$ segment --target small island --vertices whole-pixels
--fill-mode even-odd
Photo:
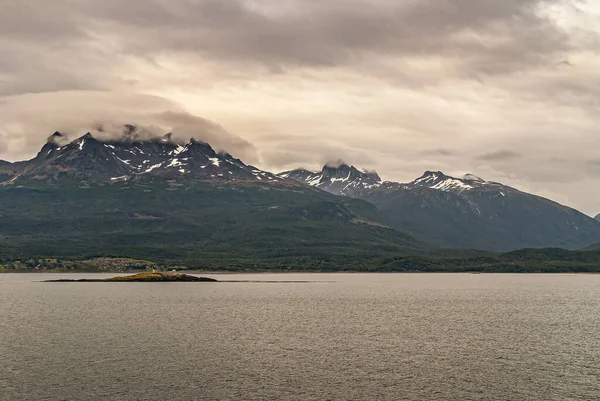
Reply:
[[[47,280],[44,282],[218,282],[214,279],[205,277],[200,277],[184,274],[168,274],[153,272],[151,273],[143,273],[127,276],[120,276],[102,279],[69,279]]]

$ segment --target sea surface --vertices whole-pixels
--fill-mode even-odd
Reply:
[[[41,283],[43,279],[101,277],[89,274],[0,274],[0,400],[440,400],[600,400],[600,275],[384,274],[305,274],[205,275],[222,280],[256,280],[280,282],[164,283]]]

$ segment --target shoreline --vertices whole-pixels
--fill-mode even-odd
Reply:
[[[461,272],[451,271],[431,271],[427,272],[421,271],[398,271],[394,272],[386,271],[330,271],[308,270],[293,271],[287,270],[257,271],[206,271],[202,270],[194,271],[179,271],[174,272],[170,271],[160,272],[166,274],[180,274],[203,275],[207,274],[230,275],[255,275],[278,274],[422,274],[426,275],[431,274],[457,274],[480,275],[583,275],[600,275],[600,272],[512,272],[508,271],[498,272],[493,271],[489,272],[465,271]],[[72,274],[76,275],[83,274],[102,274],[107,275],[111,274],[122,275],[135,274],[140,272],[132,271],[80,271],[58,270],[38,270],[34,271],[26,270],[22,270],[4,271],[0,270],[0,275],[5,274]]]

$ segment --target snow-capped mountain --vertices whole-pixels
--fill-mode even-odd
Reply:
[[[580,248],[600,240],[600,223],[577,211],[544,198],[522,192],[500,183],[488,181],[471,174],[458,178],[446,175],[441,172],[427,171],[420,177],[408,183],[369,181],[369,177],[356,168],[342,165],[338,167],[325,166],[322,173],[310,173],[303,170],[295,170],[283,173],[279,176],[292,178],[335,194],[349,196],[368,201],[378,207],[387,218],[390,226],[409,233],[420,239],[445,247],[475,248],[493,250],[508,250],[527,247],[553,247]]]
[[[140,139],[131,125],[126,127],[123,137],[113,140],[103,142],[95,138],[89,133],[71,142],[66,141],[64,136],[58,132],[53,134],[34,159],[25,162],[15,163],[4,162],[0,166],[0,178],[6,183],[16,183],[25,179],[54,180],[65,177],[89,181],[115,181],[159,177],[204,180],[279,182],[284,180],[272,174],[248,165],[228,154],[215,152],[209,144],[192,139],[187,143],[178,143],[173,141],[170,134],[155,139]]]
[[[31,184],[52,186],[59,189],[62,183],[74,182],[86,189],[93,184],[118,183],[151,185],[165,190],[192,187],[196,181],[200,186],[234,182],[259,184],[252,187],[260,191],[276,187],[285,192],[303,193],[309,197],[332,196],[323,192],[359,199],[358,204],[379,224],[410,234],[419,240],[443,247],[472,248],[490,250],[509,250],[528,247],[550,247],[581,248],[600,241],[600,222],[577,211],[544,198],[522,192],[514,188],[469,174],[459,178],[446,175],[441,172],[429,171],[410,183],[385,182],[374,172],[369,172],[341,162],[329,163],[319,172],[293,170],[276,175],[248,165],[228,154],[216,152],[209,144],[192,139],[184,143],[175,142],[170,135],[153,138],[132,126],[126,126],[121,137],[109,140],[99,140],[89,133],[70,142],[59,131],[51,135],[36,157],[27,161],[14,163],[0,162],[0,184],[8,190]],[[269,191],[265,191],[256,198],[263,199]],[[320,210],[320,219],[329,215]],[[303,217],[308,211],[303,209],[299,212]],[[236,196],[242,193],[232,192]]]
[[[382,180],[376,172],[371,172],[354,167],[340,161],[326,164],[320,172],[312,172],[302,169],[287,171],[277,175],[283,178],[288,178],[305,183],[311,186],[339,195],[354,197],[360,192],[381,186]]]

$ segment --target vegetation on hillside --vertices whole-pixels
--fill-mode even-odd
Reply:
[[[190,183],[173,187],[163,183],[138,181],[107,185],[30,185],[26,187],[0,187],[0,271],[30,271],[45,270],[68,271],[136,271],[153,268],[188,270],[264,271],[328,271],[435,272],[593,272],[600,271],[600,251],[568,251],[560,249],[525,250],[502,254],[462,250],[442,250],[430,247],[405,234],[386,227],[376,208],[367,202],[339,197],[314,189],[223,183]]]

